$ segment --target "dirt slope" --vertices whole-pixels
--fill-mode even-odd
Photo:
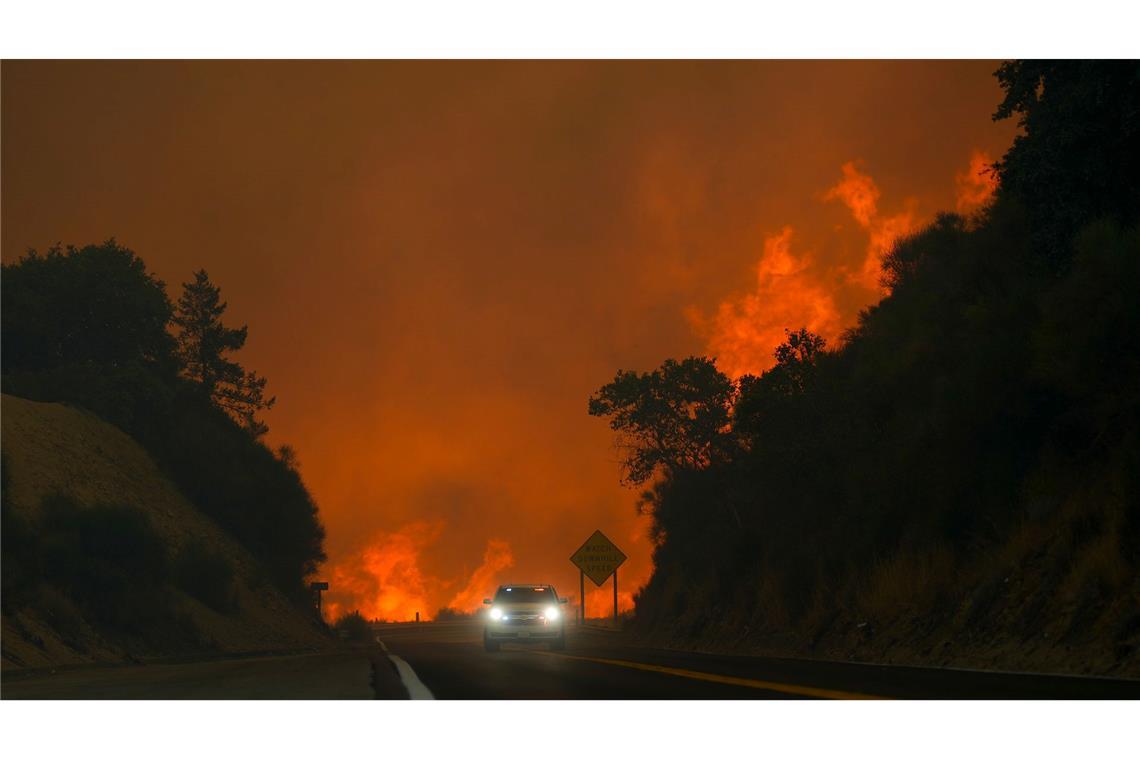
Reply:
[[[1121,547],[1125,541],[1110,516],[1096,520],[1100,530],[1075,528],[1097,512],[1084,502],[1074,501],[1069,510],[1019,529],[1003,544],[961,565],[911,560],[883,564],[854,606],[842,592],[834,599],[819,597],[813,610],[797,621],[772,613],[761,597],[745,600],[748,604],[725,604],[714,617],[698,606],[656,626],[634,626],[644,641],[661,646],[779,657],[799,657],[929,667],[944,667],[1140,679],[1140,578],[1122,558]]]
[[[262,580],[257,563],[242,546],[192,505],[160,471],[146,452],[130,436],[88,412],[62,404],[39,403],[3,394],[0,409],[0,436],[7,468],[8,497],[15,511],[35,518],[43,497],[54,492],[67,494],[85,506],[105,502],[134,506],[146,512],[172,556],[190,540],[204,541],[227,557],[235,569],[236,612],[221,614],[173,588],[179,610],[192,620],[206,649],[220,653],[296,650],[325,646],[329,639],[273,586]],[[43,614],[27,608],[3,617],[2,668],[37,667],[135,659],[136,653],[123,651],[85,626],[84,636],[69,635],[67,645]]]

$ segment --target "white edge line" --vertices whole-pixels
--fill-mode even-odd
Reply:
[[[434,695],[422,682],[409,664],[399,656],[389,653],[387,647],[378,636],[377,641],[395,667],[403,685],[411,700],[435,700]]]

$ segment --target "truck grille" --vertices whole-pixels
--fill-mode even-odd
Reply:
[[[511,614],[504,618],[503,623],[508,626],[543,625],[545,621],[541,619],[539,614],[535,613],[533,614],[527,613],[525,614]]]

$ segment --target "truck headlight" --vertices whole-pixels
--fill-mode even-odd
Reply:
[[[552,606],[545,609],[545,617],[547,621],[554,621],[558,619],[560,614],[557,608]]]
[[[489,615],[492,620],[498,620],[502,618],[503,614],[502,610],[496,607],[492,607],[489,612]]]

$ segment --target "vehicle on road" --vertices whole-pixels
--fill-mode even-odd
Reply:
[[[483,599],[484,604],[489,606],[484,627],[484,644],[487,652],[498,651],[503,641],[516,641],[521,642],[548,641],[552,650],[565,649],[566,639],[565,618],[561,607],[567,603],[567,599],[558,597],[553,586],[545,584],[513,584],[500,586],[493,599]]]

